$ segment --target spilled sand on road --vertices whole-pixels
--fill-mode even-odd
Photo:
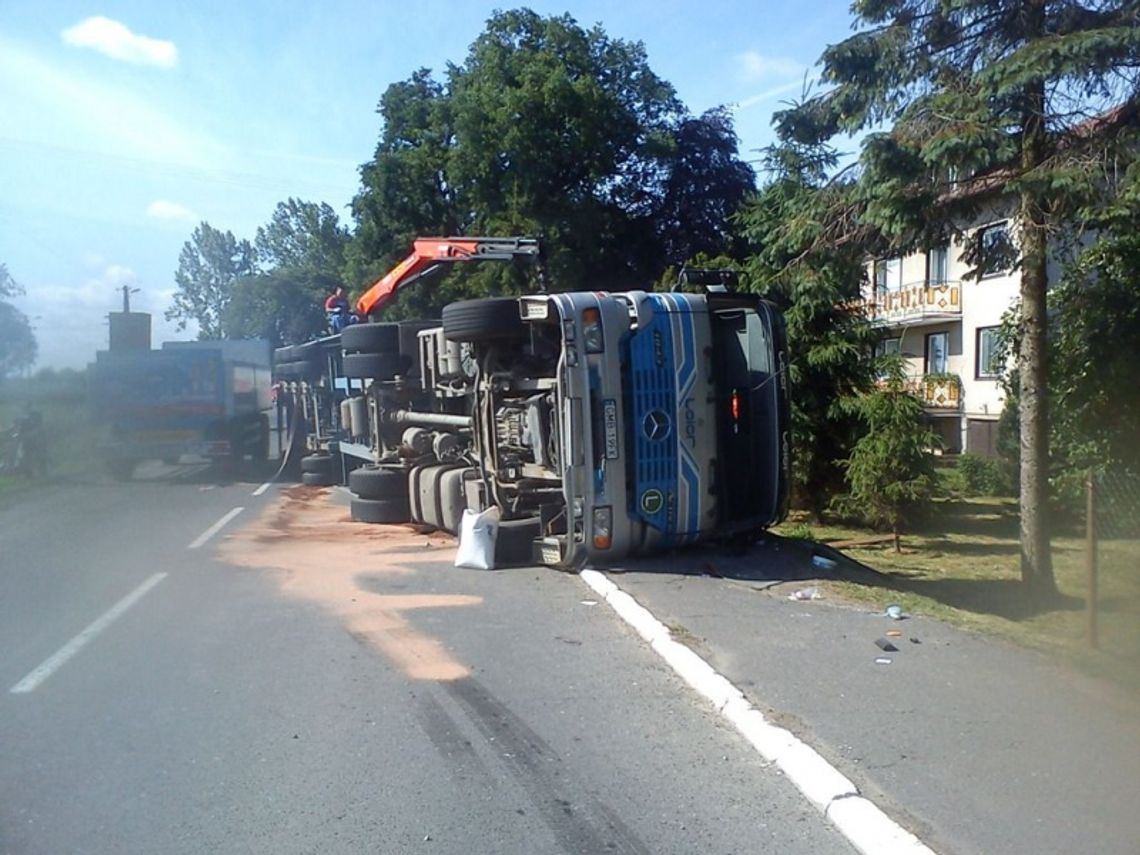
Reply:
[[[466,595],[388,594],[373,592],[363,585],[366,579],[375,583],[377,577],[407,577],[419,573],[418,564],[451,559],[455,539],[445,533],[419,534],[408,526],[374,525],[352,521],[346,508],[333,502],[329,489],[300,486],[285,489],[255,522],[223,540],[218,557],[232,565],[273,571],[283,594],[324,605],[339,618],[353,636],[385,656],[410,678],[442,681],[469,676],[469,670],[453,658],[440,641],[410,626],[405,613],[419,609],[473,606],[482,603],[482,597]]]

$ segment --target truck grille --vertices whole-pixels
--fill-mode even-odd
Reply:
[[[677,408],[673,350],[669,315],[662,311],[647,326],[636,333],[630,341],[630,372],[632,391],[632,417],[629,429],[632,436],[634,487],[632,498],[634,514],[655,528],[667,532],[675,531],[678,455],[676,418]]]

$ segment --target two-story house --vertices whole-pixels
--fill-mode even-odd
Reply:
[[[912,386],[924,403],[931,426],[942,439],[945,453],[969,453],[994,456],[998,421],[1005,402],[999,378],[1001,367],[996,360],[997,334],[1003,315],[1019,297],[1019,274],[1005,269],[983,269],[981,278],[966,280],[964,275],[972,266],[961,260],[962,239],[905,257],[875,259],[869,263],[866,305],[873,322],[884,328],[883,351],[902,354]],[[967,234],[978,234],[983,244],[996,245],[1010,241],[1011,219],[986,218],[973,225]]]

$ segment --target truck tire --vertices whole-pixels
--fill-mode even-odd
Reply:
[[[306,485],[322,487],[333,486],[334,482],[331,473],[321,472],[302,472],[301,479],[302,483]]]
[[[442,310],[442,325],[445,338],[457,342],[479,342],[522,337],[526,334],[527,329],[519,314],[518,298],[501,297],[461,301],[449,304]]]
[[[347,326],[341,333],[341,345],[344,353],[394,354],[400,352],[400,325],[396,323],[364,323]]]
[[[540,520],[536,518],[525,518],[500,521],[495,544],[495,566],[527,566],[535,564],[533,543],[541,534]]]
[[[408,522],[410,518],[410,512],[407,496],[398,498],[382,499],[366,499],[354,497],[351,501],[350,512],[352,519],[363,522],[372,523],[399,523]]]
[[[333,459],[331,454],[312,454],[306,456],[301,459],[301,469],[303,473],[311,473],[327,475],[331,478],[333,470]]]
[[[403,372],[407,361],[399,352],[393,353],[354,353],[346,354],[343,358],[342,373],[344,377],[358,379],[390,380]]]
[[[408,475],[406,471],[367,466],[356,469],[349,473],[349,488],[357,497],[370,500],[408,498]]]

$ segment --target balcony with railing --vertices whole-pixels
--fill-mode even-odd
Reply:
[[[955,374],[942,373],[944,374],[927,374],[908,377],[908,385],[911,390],[923,403],[928,409],[942,411],[957,411],[962,409],[962,385],[960,377]]]
[[[863,301],[867,315],[874,323],[884,325],[903,325],[961,318],[961,284],[956,281],[933,283],[923,281],[903,286],[897,289],[886,289],[876,288],[873,299]]]

